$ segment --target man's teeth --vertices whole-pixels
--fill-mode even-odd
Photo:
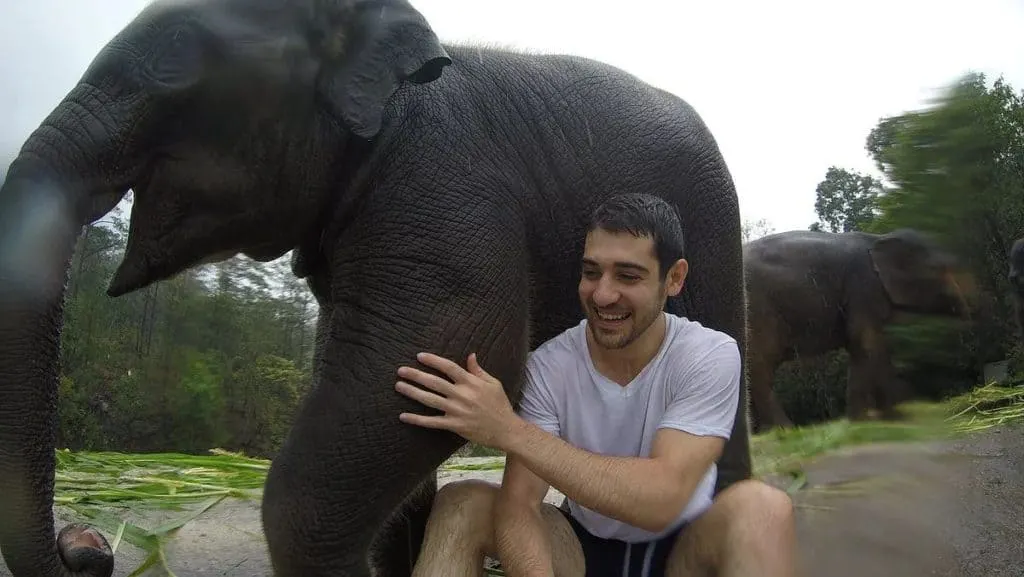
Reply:
[[[598,312],[598,316],[603,320],[613,321],[622,320],[626,319],[629,315],[629,313],[622,313],[614,315]]]

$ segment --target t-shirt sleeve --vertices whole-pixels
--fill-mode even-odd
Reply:
[[[557,406],[554,399],[551,386],[556,376],[548,365],[542,362],[535,353],[527,360],[522,394],[517,413],[521,418],[556,436],[560,435],[560,425],[558,417]]]
[[[699,360],[683,370],[674,385],[674,391],[658,428],[677,429],[695,435],[729,438],[735,421],[742,376],[741,362],[737,344],[732,339],[717,345]]]

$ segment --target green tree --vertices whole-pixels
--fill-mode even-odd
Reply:
[[[830,232],[846,232],[856,230],[864,230],[875,218],[878,199],[883,192],[883,185],[878,179],[857,172],[832,166],[827,169],[825,178],[816,187],[815,211],[820,220],[810,226],[810,230],[824,230]]]
[[[744,243],[776,232],[774,228],[767,219],[762,218],[755,221],[744,220],[741,229],[742,239]]]
[[[970,324],[947,318],[913,318],[888,326],[886,331],[894,364],[919,395],[933,398],[956,393],[974,385],[984,363],[1019,356],[1006,277],[1006,252],[1014,239],[1024,234],[1024,93],[1014,90],[1000,78],[989,83],[983,75],[969,74],[957,80],[924,108],[881,119],[866,139],[865,147],[888,186],[876,197],[874,217],[863,229],[881,233],[905,226],[927,232],[964,262],[974,281],[959,285],[974,302]],[[778,375],[780,398],[797,417],[833,414],[843,390],[840,386],[823,399],[814,397],[836,378],[846,381],[838,364],[834,372],[815,373],[805,366],[799,372]],[[832,207],[822,200],[819,186],[819,215]],[[833,182],[852,179],[832,178]],[[826,225],[824,216],[818,227]]]
[[[869,228],[879,233],[903,226],[926,231],[959,256],[973,275],[979,290],[972,291],[979,305],[970,334],[963,337],[976,365],[1005,357],[1006,349],[1015,340],[1006,274],[1006,251],[1024,229],[1024,97],[1000,78],[990,85],[982,74],[969,74],[958,80],[924,109],[882,119],[866,139],[865,148],[892,186],[878,201],[879,215]],[[958,340],[944,337],[949,343]]]

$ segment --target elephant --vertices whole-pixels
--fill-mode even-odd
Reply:
[[[1014,241],[1008,252],[1009,267],[1008,280],[1010,285],[1012,298],[1014,306],[1018,337],[1024,341],[1024,238],[1019,238]]]
[[[845,349],[849,355],[846,416],[852,420],[864,420],[874,408],[887,419],[901,416],[895,405],[910,398],[909,386],[897,377],[886,346],[883,329],[899,315],[920,314],[969,318],[974,279],[954,255],[940,248],[928,235],[915,229],[903,228],[883,234],[853,231],[839,233],[798,230],[776,233],[746,242],[743,251],[748,313],[747,357],[753,431],[762,432],[777,427],[787,428],[793,426],[773,391],[772,383],[777,366],[789,360],[820,357],[834,350]]]
[[[279,577],[408,575],[436,489],[436,468],[467,441],[455,434],[402,424],[400,412],[425,410],[394,390],[397,368],[426,350],[461,362],[473,352],[517,404],[528,351],[584,318],[576,293],[586,223],[594,207],[614,194],[640,191],[666,198],[681,214],[691,268],[686,289],[665,307],[730,335],[745,350],[741,224],[735,185],[715,138],[692,105],[607,63],[579,57],[528,53],[441,42],[423,15],[405,0],[157,0],[139,13],[98,52],[82,76],[22,144],[0,191],[0,425],[0,550],[14,576],[110,575],[113,563],[105,537],[88,524],[70,524],[55,535],[52,509],[59,345],[68,265],[75,236],[133,192],[127,244],[106,292],[116,298],[200,265],[243,255],[264,262],[290,254],[293,273],[305,281],[319,305],[313,386],[301,405],[265,479],[261,516],[272,570]],[[742,391],[731,438],[719,459],[718,491],[751,476],[746,390]]]

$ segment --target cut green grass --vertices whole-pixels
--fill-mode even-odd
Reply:
[[[168,575],[173,575],[167,565],[163,546],[180,528],[226,498],[257,499],[261,493],[271,462],[217,449],[206,457],[171,453],[143,454],[57,451],[55,503],[69,508],[105,532],[115,549],[122,542],[127,542],[147,552],[149,557],[131,575],[136,577],[154,565],[161,565]],[[844,419],[817,425],[770,432],[752,437],[752,454],[756,476],[786,474],[791,477],[790,491],[802,490],[805,484],[802,467],[809,460],[842,448],[866,444],[941,440],[998,426],[1024,422],[1024,387],[1005,387],[988,385],[942,403],[911,403],[902,407],[908,418],[898,422],[865,421],[852,423]],[[153,529],[139,527],[112,511],[118,508],[133,510],[151,508],[184,510],[181,515]],[[502,470],[505,458],[497,456],[470,460],[453,459],[443,465],[444,470]],[[500,569],[488,572],[500,576]]]
[[[270,462],[216,449],[208,456],[195,456],[169,453],[151,454],[129,454],[109,452],[72,452],[65,450],[57,450],[55,504],[85,503],[104,504],[133,501],[162,506],[174,506],[179,503],[217,497],[254,498],[262,488]]]
[[[441,468],[442,470],[465,471],[476,471],[499,470],[504,469],[505,462],[504,457],[490,457],[487,461],[473,462],[461,462],[457,461],[444,463]]]
[[[796,427],[789,429],[777,429],[751,437],[751,451],[756,475],[760,477],[767,475],[792,474],[804,463],[813,458],[844,448],[867,444],[924,441],[947,438],[954,432],[947,420],[949,411],[945,404],[927,403],[911,403],[902,407],[907,417],[900,421],[852,421],[842,419],[806,427]]]

